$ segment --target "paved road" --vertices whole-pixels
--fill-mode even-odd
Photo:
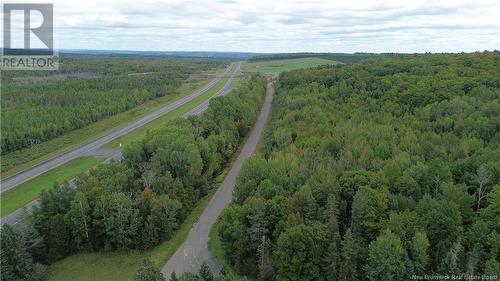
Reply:
[[[88,152],[98,148],[104,144],[116,138],[124,135],[150,122],[188,102],[204,93],[219,82],[233,68],[234,62],[225,70],[224,75],[218,75],[212,80],[201,88],[188,95],[168,104],[157,110],[137,120],[127,124],[100,137],[78,147],[32,167],[22,172],[2,180],[0,183],[0,189],[2,192],[11,188],[41,174],[61,165],[73,159],[83,155],[88,155]]]
[[[223,182],[218,189],[210,201],[197,222],[194,225],[187,238],[163,268],[162,273],[168,279],[174,271],[178,276],[186,272],[197,272],[203,262],[207,263],[214,273],[219,274],[219,269],[215,259],[208,249],[208,236],[210,231],[223,209],[231,203],[234,186],[238,174],[244,161],[251,156],[254,152],[261,136],[269,114],[270,110],[273,92],[271,82],[267,86],[267,91],[265,101],[257,121],[248,138],[244,146]]]
[[[242,63],[238,62],[235,71],[223,88],[221,89],[214,95],[212,97],[222,96],[225,95],[230,92],[231,87],[233,82],[236,77],[236,76],[240,74],[240,70],[241,64]],[[184,117],[186,117],[192,115],[196,115],[200,114],[206,110],[207,110],[211,99],[207,99],[202,103],[185,114],[184,113]]]
[[[240,74],[239,70],[241,63],[237,63],[236,69],[223,87],[215,94],[201,104],[201,105],[194,108],[184,115],[195,115],[200,114],[208,108],[209,100],[210,99],[216,96],[220,96],[225,95],[230,92],[232,85],[236,76]],[[95,147],[83,152],[80,156],[104,156],[109,158],[103,162],[108,162],[112,160],[121,160],[121,149],[104,149],[97,147]],[[15,211],[4,217],[0,221],[0,225],[9,224],[16,224],[22,220],[23,210],[25,207],[28,212],[32,208],[38,204],[38,200],[34,200],[23,207]],[[227,74],[230,67],[223,73]],[[202,107],[205,103],[207,106]],[[200,90],[193,93],[200,91]]]

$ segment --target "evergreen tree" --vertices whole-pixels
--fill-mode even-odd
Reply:
[[[358,281],[357,258],[358,252],[356,242],[354,238],[350,229],[348,229],[344,235],[343,239],[341,243],[341,255],[339,273],[339,281]]]
[[[214,281],[214,277],[213,274],[208,265],[206,262],[203,262],[203,263],[200,268],[199,272],[199,276],[201,277],[203,281]]]
[[[427,272],[427,270],[429,263],[429,248],[430,244],[425,234],[421,232],[417,232],[413,237],[411,243],[410,253],[412,262],[413,263],[414,273],[418,275],[421,275]]]
[[[134,281],[165,281],[165,279],[161,272],[154,266],[150,260],[146,258],[142,260],[142,263],[135,276]]]
[[[45,273],[45,267],[38,264],[34,264],[31,256],[21,238],[10,225],[5,224],[0,231],[0,241],[1,249],[0,253],[1,261],[1,280],[17,280],[34,281],[43,280]]]

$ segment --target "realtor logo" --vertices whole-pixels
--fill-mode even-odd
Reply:
[[[8,4],[3,4],[3,37],[2,70],[56,70],[58,67],[58,57],[54,50],[53,4],[39,4],[41,3],[25,4],[10,3]],[[13,28],[15,26],[22,26],[21,30]],[[33,19],[34,15],[38,17]]]

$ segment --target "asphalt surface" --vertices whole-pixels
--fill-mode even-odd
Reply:
[[[127,124],[76,148],[68,151],[42,163],[36,165],[24,171],[7,178],[1,180],[0,185],[1,192],[8,190],[30,179],[61,165],[75,158],[86,155],[91,151],[97,149],[104,144],[114,139],[127,134],[136,129],[152,121],[201,95],[219,82],[233,68],[234,62],[225,71],[222,75],[218,75],[212,80],[201,88],[188,95],[168,104],[157,110],[141,118]]]
[[[203,112],[208,108],[209,100],[214,97],[225,95],[230,92],[232,85],[236,76],[240,74],[240,67],[241,63],[237,62],[235,70],[224,86],[215,94],[198,106],[190,110],[185,116],[201,114]],[[120,160],[122,155],[120,149],[105,149],[99,148],[100,145],[90,149],[81,151],[81,154],[69,159],[72,159],[81,156],[103,156],[108,158],[103,162],[108,162],[112,160]],[[0,225],[9,224],[13,225],[19,223],[22,219],[24,209],[29,211],[40,202],[38,200],[34,200],[21,208],[0,219]],[[232,67],[232,65],[225,70],[224,75],[220,76],[216,83],[212,83],[215,79],[210,82],[200,89],[192,93],[190,96],[201,91],[201,93],[194,96],[193,98],[203,93],[220,81],[229,71]],[[162,113],[164,114],[176,108],[176,107]],[[65,162],[53,167],[53,168],[62,164]],[[177,106],[181,106],[184,102]],[[2,184],[2,192],[3,188],[3,181]],[[208,85],[212,85],[211,86],[207,88]],[[167,104],[164,108],[168,106]],[[152,118],[149,122],[153,120]],[[172,103],[178,102],[176,101]]]
[[[239,61],[236,66],[236,70],[235,71],[223,88],[222,88],[215,94],[210,98],[226,95],[228,93],[229,93],[235,78],[240,74],[240,70],[241,64]],[[202,103],[185,114],[184,113],[184,117],[186,117],[192,115],[196,115],[200,114],[206,110],[207,110],[211,99],[207,99]]]
[[[208,242],[210,230],[213,226],[223,209],[227,207],[232,201],[232,196],[237,176],[245,160],[249,158],[255,151],[266,123],[270,110],[273,93],[272,83],[268,83],[265,101],[257,121],[248,138],[244,146],[223,182],[211,199],[199,219],[193,226],[184,242],[174,254],[162,269],[162,273],[168,280],[173,272],[178,276],[186,272],[198,272],[203,262],[207,262],[213,273],[218,274],[220,270],[215,259],[208,249]]]

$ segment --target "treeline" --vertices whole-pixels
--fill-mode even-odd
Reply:
[[[150,248],[171,237],[201,197],[207,193],[215,176],[220,173],[256,120],[265,95],[266,81],[263,77],[256,76],[244,82],[228,96],[214,98],[210,103],[208,110],[200,116],[194,116],[187,119],[178,119],[168,123],[161,129],[148,133],[144,139],[134,143],[124,149],[122,161],[99,166],[89,172],[78,177],[72,187],[68,184],[57,185],[52,189],[41,194],[40,203],[27,218],[26,226],[32,230],[13,232],[10,226],[4,227],[1,233],[2,245],[9,236],[16,236],[17,241],[24,241],[24,235],[31,233],[38,241],[36,247],[30,247],[25,243],[21,243],[11,251],[2,251],[2,271],[21,280],[32,280],[19,272],[24,272],[17,261],[32,258],[26,263],[35,262],[48,264],[76,252],[85,251],[144,249]]]
[[[189,73],[193,73],[197,71],[200,66],[208,64],[212,67],[216,67],[224,64],[228,64],[229,60],[210,58],[190,58],[142,56],[128,56],[124,54],[76,54],[62,53],[60,56],[60,64],[58,70],[50,71],[11,71],[3,73],[1,78],[3,83],[8,82],[12,83],[20,81],[38,80],[34,78],[42,78],[53,79],[58,77],[63,74],[69,76],[79,76],[79,74],[94,74],[94,76],[103,75],[118,75],[145,72],[165,72],[174,65],[176,67],[182,63],[184,67],[190,69]]]
[[[108,117],[127,110],[152,99],[167,95],[175,95],[179,86],[190,74],[211,68],[222,66],[223,60],[201,59],[128,58],[95,56],[68,56],[62,58],[60,71],[47,72],[45,80],[38,77],[27,77],[25,72],[2,75],[1,149],[3,154],[28,147],[57,137],[65,133],[85,126]],[[143,75],[128,75],[140,73]]]
[[[412,280],[427,275],[458,275],[498,277],[500,252],[500,117],[500,52],[486,52],[471,54],[427,55],[412,57],[373,60],[354,65],[330,66],[284,73],[279,80],[273,111],[272,124],[264,143],[261,155],[253,157],[245,163],[237,181],[233,205],[224,211],[218,223],[218,231],[227,260],[239,273],[266,280],[371,280]]]
[[[250,58],[249,61],[261,61],[272,60],[293,59],[315,57],[322,58],[341,62],[346,63],[357,63],[368,59],[380,57],[389,55],[385,54],[363,53],[356,53],[352,54],[346,53],[314,53],[305,52],[301,53],[290,53],[274,54],[260,55]],[[404,56],[404,54],[396,54],[396,56]]]

